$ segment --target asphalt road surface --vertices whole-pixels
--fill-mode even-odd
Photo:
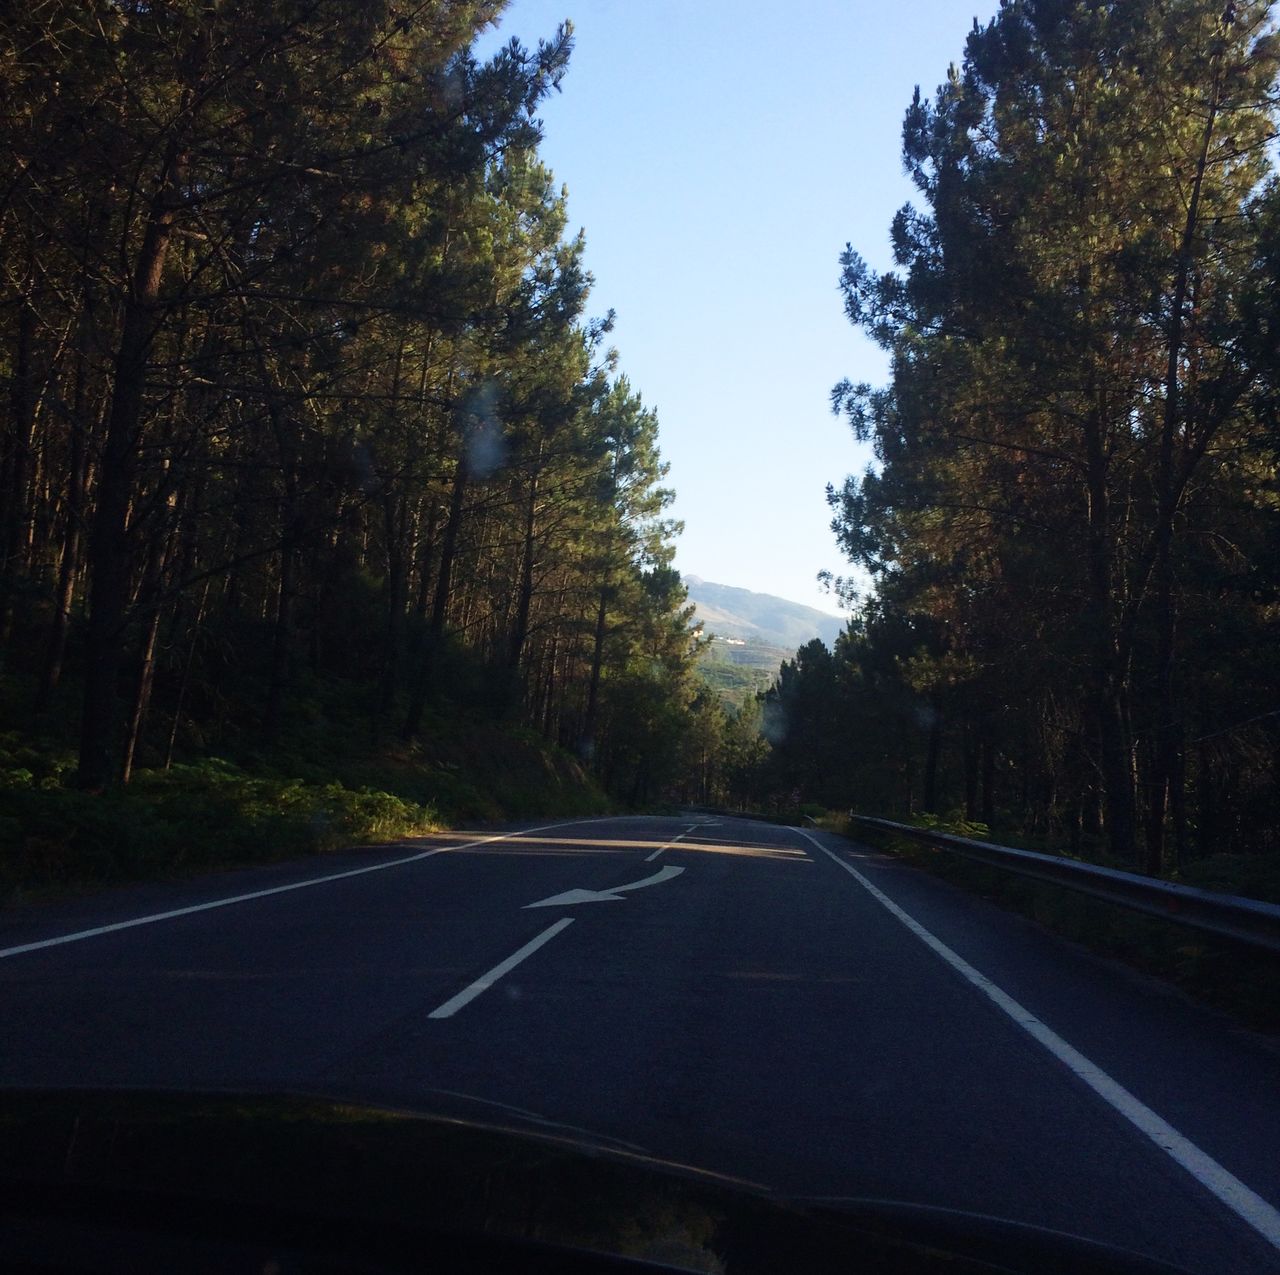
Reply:
[[[551,1129],[567,1128],[800,1196],[896,1199],[968,1209],[1077,1233],[1205,1272],[1280,1272],[1280,1052],[1157,986],[913,869],[836,837],[742,820],[693,815],[577,821],[501,833],[453,833],[403,846],[100,894],[88,900],[0,913],[0,1085],[131,1086],[303,1091]]]

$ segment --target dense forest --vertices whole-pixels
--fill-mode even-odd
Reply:
[[[0,370],[7,390],[0,449],[0,634],[8,740],[61,739],[75,759],[42,775],[26,753],[10,780],[107,794],[145,770],[208,755],[261,759],[323,720],[350,736],[413,745],[475,719],[533,734],[579,759],[606,789],[631,802],[650,799],[674,778],[692,708],[697,647],[673,553],[655,416],[621,374],[607,341],[613,317],[588,318],[582,235],[569,235],[565,195],[539,158],[538,104],[561,87],[572,45],[568,25],[531,50],[514,41],[483,60],[473,46],[503,6],[493,0],[282,0],[252,5],[74,2],[9,7],[0,27],[4,175],[0,179]]]
[[[839,384],[831,397],[875,462],[828,493],[837,542],[857,571],[836,581],[854,616],[834,648],[808,643],[760,696],[719,685],[677,571],[656,415],[618,369],[610,311],[591,317],[583,235],[570,233],[566,195],[540,158],[539,104],[562,87],[573,40],[567,24],[537,46],[476,53],[501,0],[282,0],[264,5],[55,3],[9,11],[0,23],[5,165],[0,184],[0,719],[1,835],[31,856],[65,852],[97,817],[89,808],[203,760],[249,775],[362,778],[448,812],[469,762],[536,771],[632,806],[674,800],[793,812],[800,802],[881,813],[950,815],[1159,873],[1220,852],[1280,851],[1280,482],[1280,186],[1274,172],[1280,51],[1267,2],[1006,0],[932,98],[917,93],[904,118],[902,160],[919,193],[891,225],[894,268],[878,274],[849,246],[839,276],[847,318],[890,354],[888,385]]]
[[[1280,852],[1280,483],[1280,185],[1275,176],[1277,44],[1268,3],[1209,0],[1006,0],[989,25],[974,24],[963,59],[930,100],[917,93],[904,118],[902,160],[919,194],[892,222],[895,269],[877,274],[851,246],[842,257],[841,287],[848,319],[891,355],[888,385],[838,385],[832,404],[874,449],[875,463],[827,493],[840,546],[861,570],[842,582],[856,615],[834,652],[812,643],[789,661],[771,695],[774,781],[829,805],[958,816],[1160,873],[1216,852]]]

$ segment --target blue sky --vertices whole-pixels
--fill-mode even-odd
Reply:
[[[985,23],[997,8],[996,0],[911,0],[903,4],[829,0],[513,0],[484,49],[513,35],[532,45],[569,17],[577,44],[562,92],[545,106],[543,157],[568,189],[571,226],[585,228],[588,266],[596,280],[590,312],[616,311],[620,367],[659,417],[661,441],[684,526],[676,564],[684,572],[836,611],[814,580],[819,569],[846,570],[830,531],[824,486],[866,466],[869,456],[828,408],[829,390],[843,376],[880,383],[886,376],[885,356],[846,323],[837,290],[838,256],[847,240],[876,267],[889,266],[889,221],[913,192],[900,167],[900,127],[915,84],[931,94],[961,52],[975,15]]]

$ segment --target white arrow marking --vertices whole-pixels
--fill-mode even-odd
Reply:
[[[673,878],[681,874],[685,869],[681,867],[668,865],[648,877],[638,881],[600,891],[581,889],[574,889],[525,906],[525,909],[604,901],[616,901],[622,899],[624,892],[652,886]]]
[[[441,846],[408,856],[345,871],[301,880],[260,890],[125,920],[47,939],[0,949],[0,959],[75,942],[119,931],[290,892],[345,879],[416,863],[447,852],[460,851],[549,830],[580,824],[609,821],[607,818],[571,820],[503,833],[455,845]]]
[[[441,1019],[453,1016],[456,1012],[481,994],[571,924],[574,918],[563,918],[542,932],[514,953],[428,1015],[432,1019]]]
[[[690,826],[670,841],[657,849],[645,857],[645,862],[650,862],[659,857],[662,852],[669,848],[671,848],[691,832],[692,832],[697,825],[690,825]]]

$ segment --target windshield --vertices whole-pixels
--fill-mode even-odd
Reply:
[[[1280,740],[1276,122],[1280,51],[1269,3],[1198,0],[794,5],[455,0],[167,5],[50,0],[0,17],[0,377],[0,1097],[46,1090],[290,1095],[430,1116],[690,1170],[812,1210],[886,1203],[1042,1227],[1195,1271],[1280,1270]],[[665,1252],[726,1262],[709,1220]]]

